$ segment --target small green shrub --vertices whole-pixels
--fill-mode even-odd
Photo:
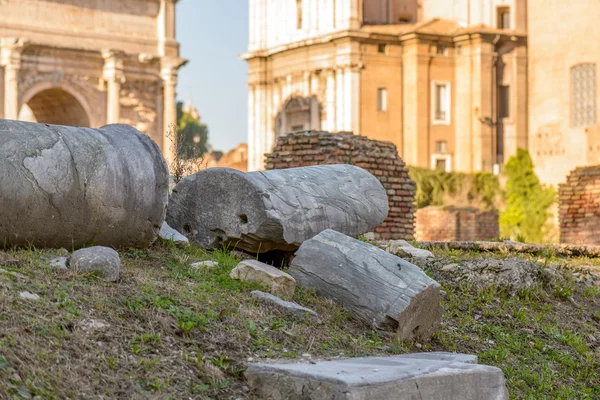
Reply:
[[[554,189],[541,184],[534,170],[533,164],[529,154],[526,150],[518,149],[517,155],[510,158],[506,164],[504,173],[507,178],[506,187],[506,206],[500,217],[500,224],[501,236],[525,242],[536,243],[543,242],[551,229],[548,222],[551,216],[550,207],[556,202],[556,193]]]

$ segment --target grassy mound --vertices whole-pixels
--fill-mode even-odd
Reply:
[[[600,289],[589,283],[578,283],[578,264],[599,265],[598,260],[534,259],[541,267],[559,270],[551,279],[541,278],[533,287],[514,293],[493,286],[479,290],[464,282],[458,282],[438,268],[439,262],[424,268],[443,285],[445,315],[441,329],[430,343],[399,342],[392,336],[373,331],[355,321],[337,304],[300,289],[293,300],[318,312],[323,323],[318,325],[306,320],[291,319],[251,298],[250,291],[261,287],[231,280],[228,274],[239,260],[227,251],[208,252],[192,247],[182,251],[164,243],[146,251],[132,250],[121,253],[124,272],[119,283],[105,283],[92,274],[84,275],[52,269],[45,260],[58,253],[32,249],[0,252],[0,343],[0,398],[82,399],[87,398],[167,399],[194,398],[253,398],[242,375],[247,362],[272,359],[325,358],[384,355],[423,351],[452,351],[478,354],[481,362],[503,368],[512,398],[547,399],[600,398]],[[447,262],[458,262],[483,256],[473,253],[437,251],[436,255]],[[189,264],[204,260],[218,260],[220,267],[204,270],[192,270]],[[39,300],[24,299],[19,294],[24,291],[39,295]]]

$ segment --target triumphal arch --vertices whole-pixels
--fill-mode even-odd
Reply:
[[[171,142],[166,133],[170,124],[176,123],[176,89],[178,69],[187,62],[179,56],[179,45],[175,38],[175,0],[0,0],[0,118],[28,120],[52,124],[97,127],[112,123],[129,124],[150,135],[159,145],[167,158],[171,157]]]

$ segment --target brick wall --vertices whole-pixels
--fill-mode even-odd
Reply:
[[[495,211],[483,211],[473,208],[443,207],[430,206],[417,210],[416,215],[416,239],[420,241],[470,241],[494,239],[499,237],[499,228],[498,213]]]
[[[600,166],[585,167],[577,168],[568,175],[567,182],[559,185],[559,210],[560,232],[560,242],[565,243],[595,245],[600,244],[600,191]]]
[[[391,143],[371,140],[363,136],[357,136],[348,132],[334,133],[315,131],[293,133],[280,137],[272,153],[266,155],[266,169],[279,169],[326,164],[351,164],[365,169],[378,178],[386,190],[389,198],[389,211],[388,218],[374,231],[376,239],[399,239],[412,240],[414,236],[414,204],[415,183],[410,179],[408,171],[403,161],[398,155],[395,145]]]

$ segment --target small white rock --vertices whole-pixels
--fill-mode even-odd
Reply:
[[[23,291],[19,293],[19,294],[21,298],[29,300],[39,300],[40,298],[40,296],[36,294],[31,293],[27,291]]]
[[[80,322],[80,326],[84,329],[102,329],[107,328],[111,325],[102,321],[91,319],[85,319]]]
[[[201,262],[196,262],[191,264],[190,267],[194,269],[202,269],[206,268],[206,269],[218,267],[219,263],[215,261],[203,261]]]
[[[56,269],[63,270],[67,270],[68,258],[66,257],[57,257],[50,260],[49,261],[49,266]]]

